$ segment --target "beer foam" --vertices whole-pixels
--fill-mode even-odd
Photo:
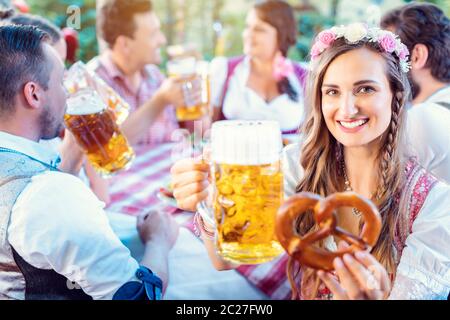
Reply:
[[[217,121],[212,125],[211,138],[211,158],[214,162],[222,164],[251,165],[261,165],[270,164],[279,161],[282,148],[282,140],[281,131],[278,122],[274,121],[256,121],[236,120]]]
[[[196,59],[194,58],[183,58],[185,59],[181,59],[170,61],[167,64],[167,70],[170,76],[186,76],[191,75],[196,73]]]
[[[105,104],[97,93],[92,90],[81,90],[75,94],[71,96],[67,100],[67,109],[66,113],[70,115],[86,115],[98,113],[107,108]]]

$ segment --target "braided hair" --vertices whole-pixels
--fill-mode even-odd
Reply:
[[[364,47],[380,54],[386,62],[386,74],[393,96],[391,104],[391,121],[385,132],[380,137],[381,141],[377,161],[378,189],[375,202],[379,209],[382,217],[382,230],[378,241],[372,249],[372,253],[391,275],[395,275],[397,257],[394,245],[394,238],[399,217],[404,215],[402,201],[397,201],[399,193],[404,183],[405,158],[401,149],[406,112],[405,105],[410,97],[410,88],[407,76],[401,69],[398,57],[384,51],[377,43],[362,40],[356,43],[346,43],[344,39],[338,39],[313,62],[309,71],[305,90],[306,120],[303,125],[302,131],[305,135],[302,145],[300,164],[304,169],[304,175],[297,185],[296,192],[306,191],[311,192],[324,196],[343,190],[344,183],[340,167],[340,160],[343,155],[343,147],[333,136],[327,128],[324,117],[321,111],[321,88],[324,76],[328,67],[336,57],[350,51]],[[295,272],[295,264],[289,263],[290,280],[294,281],[296,276],[301,275],[301,283],[291,283],[295,295],[309,298],[317,295],[319,281],[314,272],[308,268]],[[305,214],[300,216],[297,226],[297,234],[305,234],[316,228],[312,214]]]

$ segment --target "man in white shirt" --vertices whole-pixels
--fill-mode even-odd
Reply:
[[[407,131],[410,148],[418,158],[420,163],[438,178],[450,184],[450,21],[443,11],[433,4],[425,3],[411,3],[387,13],[381,20],[381,27],[397,34],[410,51],[411,63],[412,70],[409,74],[413,97],[413,106],[408,112],[408,117]]]
[[[104,205],[78,178],[58,171],[59,157],[38,143],[39,139],[52,139],[60,132],[66,107],[66,94],[63,84],[64,65],[53,48],[48,44],[46,35],[34,27],[26,26],[0,26],[0,299],[158,299],[167,283],[168,275],[168,254],[176,239],[179,227],[169,216],[154,212],[138,219],[138,230],[146,248],[140,264],[132,258],[128,249],[124,246],[113,232],[103,209]]]

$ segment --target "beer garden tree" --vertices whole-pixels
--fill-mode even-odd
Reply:
[[[190,44],[208,60],[217,55],[235,56],[242,53],[242,41],[241,36],[245,23],[245,17],[254,0],[152,0],[156,11],[161,20],[169,45],[180,44]],[[298,18],[299,35],[296,49],[290,52],[290,56],[295,59],[302,60],[306,58],[313,36],[321,29],[337,23],[347,23],[363,15],[366,8],[373,4],[386,10],[411,1],[409,0],[366,0],[356,2],[352,0],[287,0],[295,8]],[[48,18],[61,27],[66,26],[68,17],[68,8],[74,6],[80,8],[80,28],[77,30],[79,34],[80,48],[77,55],[79,59],[86,61],[97,55],[98,49],[96,35],[96,0],[26,0],[31,8],[31,12]],[[434,0],[425,2],[433,2],[442,8],[450,16],[450,2],[446,0]],[[5,3],[11,0],[0,0]]]

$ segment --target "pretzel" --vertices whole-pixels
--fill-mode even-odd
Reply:
[[[346,191],[348,192],[336,193],[324,198],[312,193],[306,192],[302,192],[291,197],[285,201],[278,211],[276,222],[276,233],[279,241],[289,255],[298,261],[303,265],[316,269],[321,269],[327,271],[333,271],[333,260],[337,257],[342,257],[347,253],[352,253],[359,250],[370,250],[376,243],[380,234],[382,224],[380,215],[375,205],[370,201],[354,192]],[[356,236],[341,228],[337,227],[337,218],[334,210],[339,207],[352,207],[357,209],[361,212],[365,223],[360,235]],[[309,233],[302,237],[297,234],[295,224],[299,216],[307,212],[307,210],[314,210],[314,219],[319,228]],[[346,248],[333,252],[323,249],[313,245],[316,241],[322,240],[331,235],[334,235],[348,242],[350,246]]]

